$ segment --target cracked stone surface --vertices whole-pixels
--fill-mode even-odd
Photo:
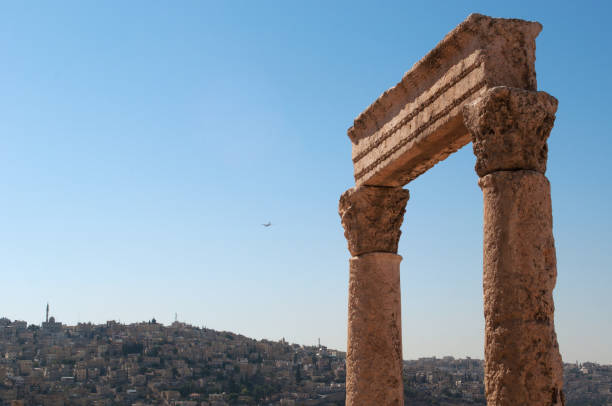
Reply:
[[[346,404],[350,406],[373,405],[392,405],[403,406],[402,355],[401,321],[400,268],[401,256],[390,253],[371,253],[350,258],[348,325],[347,377],[346,386]]]
[[[552,220],[549,182],[543,174],[529,170],[515,171],[499,171],[482,177],[479,182],[484,194],[484,248],[483,253],[484,267],[483,280],[485,327],[485,386],[488,405],[504,406],[517,405],[544,406],[564,404],[562,376],[562,363],[554,327],[554,314],[553,291],[557,277],[555,250],[552,228]]]

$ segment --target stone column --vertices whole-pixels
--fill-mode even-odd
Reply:
[[[340,198],[339,211],[351,254],[349,284],[347,369],[346,378],[346,406],[392,405],[403,406],[400,274],[399,269],[401,258],[397,253],[401,225],[409,192],[400,188],[362,186],[347,190]]]
[[[486,92],[483,97],[464,107],[464,122],[472,136],[474,152],[477,158],[476,169],[484,196],[484,271],[483,279],[485,328],[485,387],[488,406],[525,405],[533,406],[564,405],[564,399],[562,388],[562,363],[554,327],[553,289],[556,282],[556,261],[552,225],[552,214],[549,182],[545,176],[547,156],[547,139],[554,124],[557,100],[546,93],[497,86]]]

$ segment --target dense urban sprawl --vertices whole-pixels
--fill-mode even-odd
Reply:
[[[270,405],[344,405],[345,353],[319,345],[305,346],[280,341],[256,340],[228,332],[221,332],[177,322],[167,326],[151,321],[127,325],[111,321],[101,325],[81,323],[75,326],[66,326],[51,317],[40,326],[0,318],[0,406],[41,405],[162,405],[185,406]],[[418,405],[484,405],[483,361],[474,359],[433,358],[404,362],[405,404]],[[567,405],[612,405],[612,367],[586,363],[565,365]]]

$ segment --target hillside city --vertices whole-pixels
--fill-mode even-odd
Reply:
[[[99,325],[89,323],[67,326],[47,315],[46,321],[40,325],[29,325],[25,322],[0,317],[0,406],[40,405],[47,406],[76,405],[127,405],[218,406],[241,405],[344,405],[345,353],[329,349],[322,345],[306,346],[279,341],[256,340],[232,333],[196,327],[176,321],[170,327],[151,321],[127,325],[112,321]],[[483,361],[475,359],[435,358],[404,361],[404,388],[406,405],[484,405]],[[612,405],[612,365],[580,364],[565,364],[566,405]]]

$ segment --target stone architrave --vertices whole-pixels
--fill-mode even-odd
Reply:
[[[369,405],[403,405],[401,318],[400,267],[401,256],[396,254],[405,207],[409,194],[407,189],[363,186],[350,189],[341,196],[339,210],[351,254],[349,284],[348,325],[346,404],[350,406]]]
[[[352,144],[352,156],[356,185],[403,186],[472,140],[463,124],[461,112],[462,106],[480,97],[486,90],[496,86],[507,86],[532,90],[537,90],[535,67],[535,39],[543,27],[538,23],[521,20],[493,18],[478,14],[472,14],[451,32],[431,51],[408,71],[397,85],[387,90],[371,105],[355,119],[354,124],[347,132]]]
[[[480,99],[464,107],[465,124],[472,134],[474,152],[477,158],[476,171],[480,178],[479,183],[484,195],[484,266],[483,279],[485,326],[485,385],[488,405],[502,406],[519,405],[547,406],[564,404],[562,376],[563,367],[554,327],[554,313],[553,292],[557,277],[555,249],[552,231],[552,214],[549,182],[545,176],[547,156],[547,139],[554,124],[557,100],[546,93],[498,86],[490,90]]]

